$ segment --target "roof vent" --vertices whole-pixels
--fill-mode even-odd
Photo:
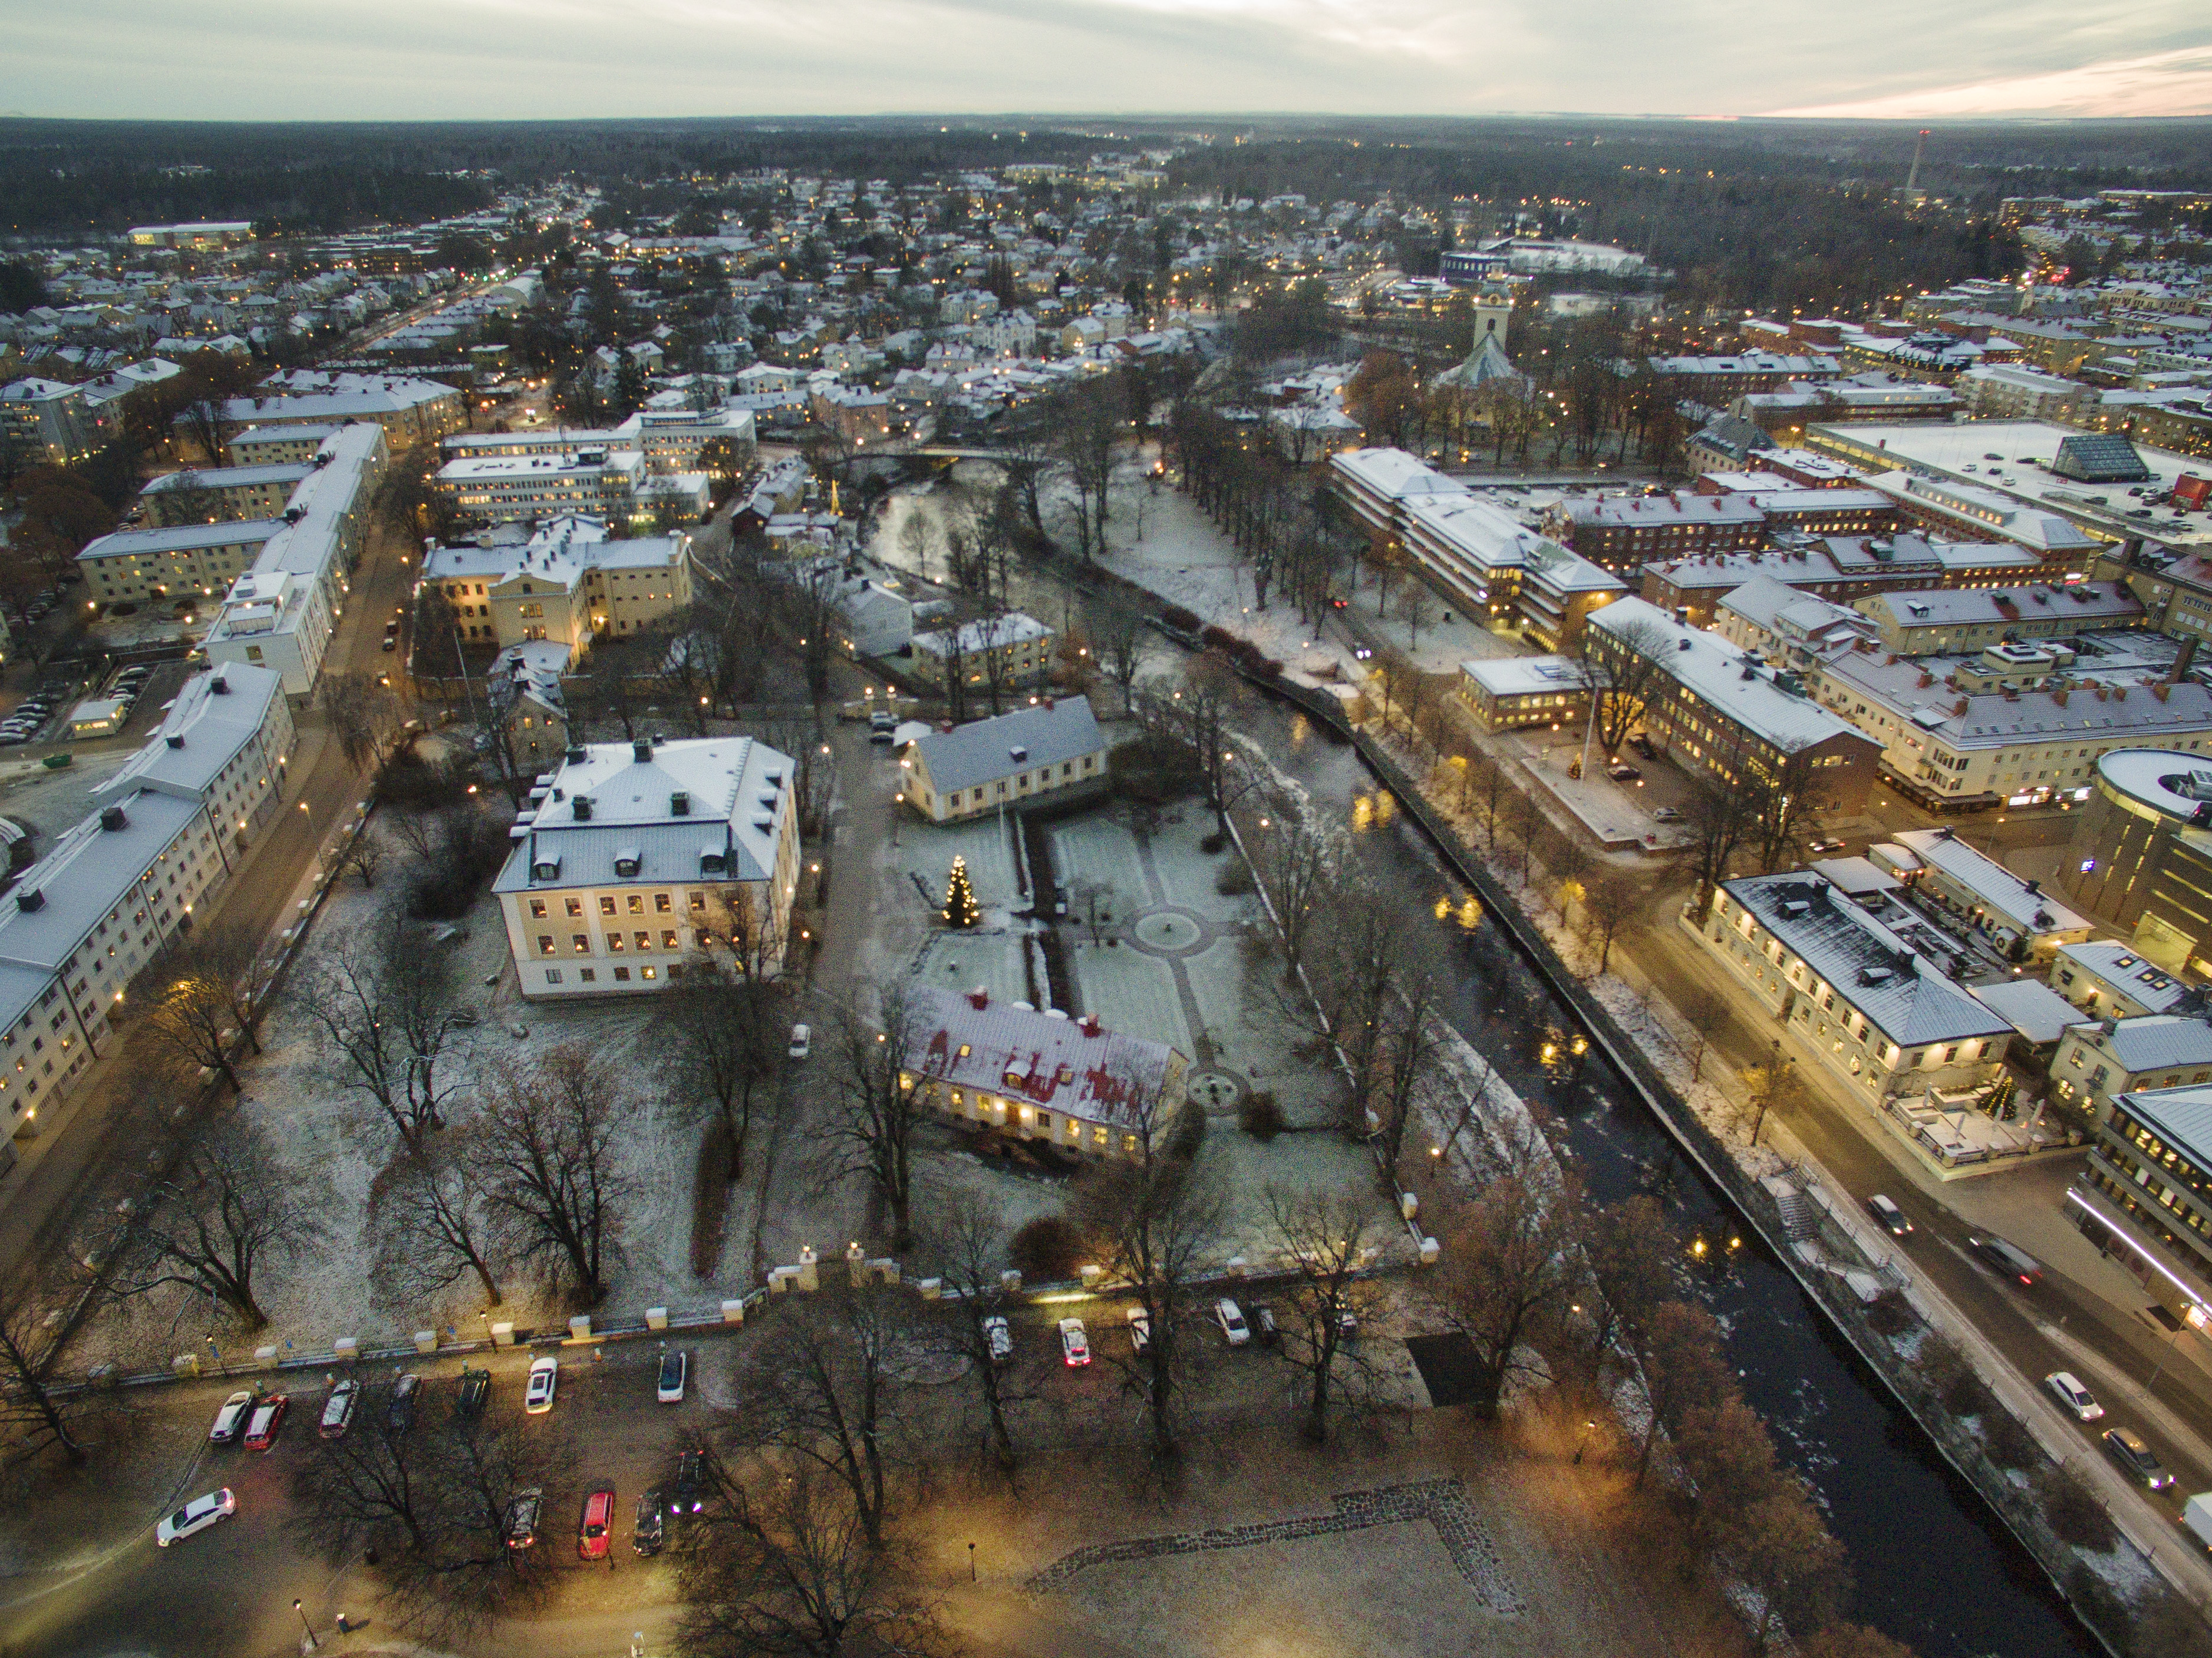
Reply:
[[[225,675],[218,674],[211,677],[210,683],[210,690],[212,695],[221,695],[228,694],[230,689]]]
[[[1011,760],[1018,764],[1026,762],[1028,756],[1028,750],[1025,746],[1015,745],[1009,748],[1008,752]]]
[[[653,744],[650,738],[637,738],[633,741],[633,759],[639,763],[649,763],[653,757]]]
[[[1686,637],[1678,641],[1678,652],[1688,652],[1693,649],[1693,642]]]
[[[574,819],[578,821],[587,821],[592,817],[592,803],[588,796],[580,795],[574,797],[571,804]]]
[[[120,830],[127,827],[129,820],[124,808],[118,805],[104,807],[100,813],[100,821],[103,831],[112,832]]]
[[[720,847],[707,847],[701,849],[699,856],[702,873],[720,873],[725,871],[726,864],[726,853]]]
[[[166,737],[167,746],[173,750],[180,750],[185,746],[185,740],[182,733],[171,733]]]
[[[568,749],[566,757],[568,763],[579,764],[584,762],[586,757],[586,751],[581,745],[575,745]]]
[[[968,993],[968,999],[974,1009],[980,1011],[986,1009],[988,1005],[989,999],[988,989],[980,984]]]
[[[17,893],[17,900],[20,910],[27,913],[35,912],[43,907],[45,902],[43,891],[35,888],[24,888]]]
[[[688,793],[684,791],[672,792],[670,805],[671,815],[675,816],[688,816],[690,812],[690,803]]]
[[[1085,1013],[1080,1020],[1080,1028],[1086,1037],[1096,1038],[1103,1033],[1103,1028],[1096,1013]]]

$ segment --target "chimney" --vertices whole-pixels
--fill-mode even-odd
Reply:
[[[973,1008],[978,1011],[985,1010],[988,1006],[989,999],[987,987],[980,985],[968,993],[968,999]]]
[[[210,683],[210,690],[212,695],[227,695],[229,690],[226,677],[221,673],[211,677]]]
[[[2187,636],[2183,639],[2172,669],[2166,683],[2179,683],[2190,671],[2199,642],[2196,636]]]
[[[650,738],[637,738],[633,741],[633,759],[639,763],[650,763],[653,756],[653,745]]]
[[[2032,896],[2039,894],[2040,889],[2039,879],[2028,879],[2024,882],[2024,890],[2027,894]]]
[[[168,734],[166,739],[167,746],[173,750],[181,750],[185,744],[185,740],[183,735],[179,733]]]
[[[671,795],[671,812],[672,816],[688,816],[690,811],[688,791],[675,791]]]
[[[576,821],[588,821],[592,816],[592,804],[588,796],[579,795],[574,797],[571,804],[574,817]]]
[[[102,809],[100,817],[100,826],[103,831],[112,832],[120,830],[126,827],[129,820],[122,805],[111,805]]]
[[[42,890],[35,888],[23,888],[18,891],[17,899],[20,910],[26,913],[36,912],[43,907],[45,901]]]
[[[1102,1035],[1103,1029],[1095,1013],[1085,1013],[1079,1022],[1081,1029],[1087,1038],[1095,1038]]]
[[[580,764],[584,762],[586,757],[586,750],[580,745],[570,746],[566,752],[567,762],[573,764]]]

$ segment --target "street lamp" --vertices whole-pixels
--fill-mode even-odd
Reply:
[[[1582,1461],[1588,1443],[1597,1425],[1594,1419],[1585,1421],[1583,1430],[1571,1460],[1573,1464],[1578,1466]]]
[[[309,1648],[319,1648],[319,1644],[304,1612],[302,1600],[296,1597],[293,1603],[295,1612],[300,1616]]]

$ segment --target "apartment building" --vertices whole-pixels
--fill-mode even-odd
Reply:
[[[1970,414],[1978,418],[2070,422],[2097,399],[2095,391],[2086,385],[2015,363],[1986,365],[1961,374],[1956,385]]]
[[[468,423],[464,395],[452,386],[406,375],[322,374],[303,372],[289,376],[270,395],[228,399],[222,414],[224,423],[238,428],[373,422],[381,428],[392,449],[404,450],[417,442],[432,442]]]
[[[142,791],[204,804],[213,823],[238,851],[248,847],[280,815],[289,762],[297,743],[294,718],[280,673],[246,664],[234,664],[190,676],[145,744],[89,795],[96,805],[112,804]]]
[[[1739,495],[1683,494],[1678,491],[1658,495],[1565,498],[1543,520],[1546,532],[1583,557],[1622,572],[1654,561],[1764,546],[1767,535],[1765,513],[1753,500]]]
[[[1731,591],[1717,605],[1711,629],[1741,649],[1780,666],[1802,672],[1873,635],[1872,623],[1858,613],[1761,574]]]
[[[311,462],[325,440],[341,430],[341,424],[321,424],[310,422],[280,426],[256,426],[231,434],[226,441],[225,449],[229,465],[242,467],[304,464]]]
[[[2111,941],[2092,940],[2060,945],[2051,963],[2048,984],[2089,1018],[2115,1017],[2124,1019],[2176,1011],[2204,1005],[2203,993],[2146,959],[2126,944]]]
[[[88,398],[86,387],[39,378],[27,378],[0,387],[0,442],[22,464],[68,465],[86,458],[120,434],[120,412],[110,404],[96,404]]]
[[[907,805],[933,822],[945,823],[1070,794],[1105,781],[1107,744],[1087,697],[1055,700],[919,738],[909,745],[899,784]]]
[[[1713,623],[1720,598],[1747,582],[1762,576],[1838,604],[1849,604],[1865,594],[1905,588],[2002,586],[2045,574],[2042,560],[2024,549],[2005,543],[1960,543],[1902,534],[1886,537],[1790,540],[1765,552],[1718,554],[1672,559],[1644,567],[1640,597],[1701,627]]]
[[[1948,826],[1901,831],[1869,850],[1869,860],[1965,924],[2015,962],[2049,963],[2062,946],[2085,943],[2095,929],[2092,920],[2070,908],[2037,878],[2021,877],[1960,839]]]
[[[746,973],[779,973],[787,947],[799,865],[794,762],[747,737],[572,747],[512,831],[515,846],[495,884],[523,995],[531,999],[653,993],[680,981],[687,965],[703,960],[731,963]]]
[[[1985,1006],[1886,923],[1818,874],[1792,872],[1723,882],[1698,936],[1708,954],[1809,1047],[1824,1069],[1856,1096],[1878,1106],[1893,1096],[1978,1089],[1995,1080],[2014,1032],[2011,1023]]]
[[[2078,634],[2142,628],[2147,620],[2142,606],[2125,588],[2115,583],[2085,582],[2057,586],[2034,583],[2002,589],[1912,590],[1877,594],[1856,600],[1854,607],[1873,623],[1886,649],[1907,656],[1973,653],[2007,641],[2069,637]]]
[[[590,447],[512,456],[471,455],[447,463],[435,476],[434,484],[465,524],[491,524],[538,521],[569,514],[586,514],[606,520],[627,522],[634,516],[640,488],[647,475],[644,457],[636,452]]]
[[[957,677],[974,689],[1025,688],[1044,683],[1049,675],[1057,635],[1048,625],[1018,611],[912,635],[911,675],[921,683],[944,690]]]
[[[918,986],[906,992],[907,1029],[898,1034],[904,1061],[898,1081],[931,1110],[960,1125],[1085,1157],[1134,1157],[1166,1142],[1188,1105],[1182,1091],[1188,1060],[1168,1044],[1105,1029],[1094,1015],[1078,1018],[995,1000],[981,988],[963,993]]]
[[[173,527],[119,531],[93,539],[76,556],[90,598],[101,604],[170,601],[185,598],[218,599],[252,564],[270,538],[285,526],[280,517],[245,521],[189,524]]]
[[[1650,657],[1658,670],[1644,697],[1642,718],[1645,730],[1685,771],[1728,781],[1790,776],[1827,811],[1848,815],[1860,810],[1874,779],[1880,747],[1851,725],[1814,703],[1795,673],[1755,660],[1717,635],[1691,628],[1638,599],[1625,598],[1593,613],[1589,624],[1593,656],[1618,684],[1631,677],[1623,668],[1630,654]]]
[[[294,491],[313,470],[307,462],[183,470],[150,480],[141,490],[139,498],[149,523],[161,526],[281,518]]]
[[[1835,378],[1842,370],[1837,357],[1826,355],[1796,355],[1757,350],[1731,355],[1650,356],[1644,366],[1680,396],[1715,409],[1745,393],[1771,392],[1790,381],[1817,383]]]
[[[694,592],[690,537],[684,534],[609,540],[604,521],[579,514],[556,518],[524,541],[495,540],[489,545],[457,543],[433,547],[424,556],[422,581],[441,586],[457,612],[464,638],[508,647],[530,641],[552,641],[578,652],[597,634],[624,635],[646,629],[690,604]]]

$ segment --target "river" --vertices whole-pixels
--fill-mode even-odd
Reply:
[[[1689,1274],[1688,1285],[1722,1322],[1747,1397],[1770,1424],[1784,1452],[1814,1484],[1835,1533],[1848,1548],[1856,1584],[1850,1616],[1909,1644],[1923,1658],[2046,1658],[2102,1651],[1977,1494],[1953,1474],[1932,1445],[1716,1188],[1711,1187],[1594,1046],[1577,1079],[1547,1068],[1540,1050],[1572,1026],[1539,977],[1494,924],[1457,929],[1455,914],[1468,896],[1404,815],[1375,808],[1376,782],[1349,745],[1255,693],[1244,726],[1317,804],[1342,803],[1347,823],[1407,909],[1408,926],[1455,926],[1463,961],[1450,1016],[1461,1031],[1523,1096],[1550,1100],[1588,1187],[1606,1202],[1647,1189],[1667,1203],[1685,1235],[1705,1240],[1713,1266]]]

